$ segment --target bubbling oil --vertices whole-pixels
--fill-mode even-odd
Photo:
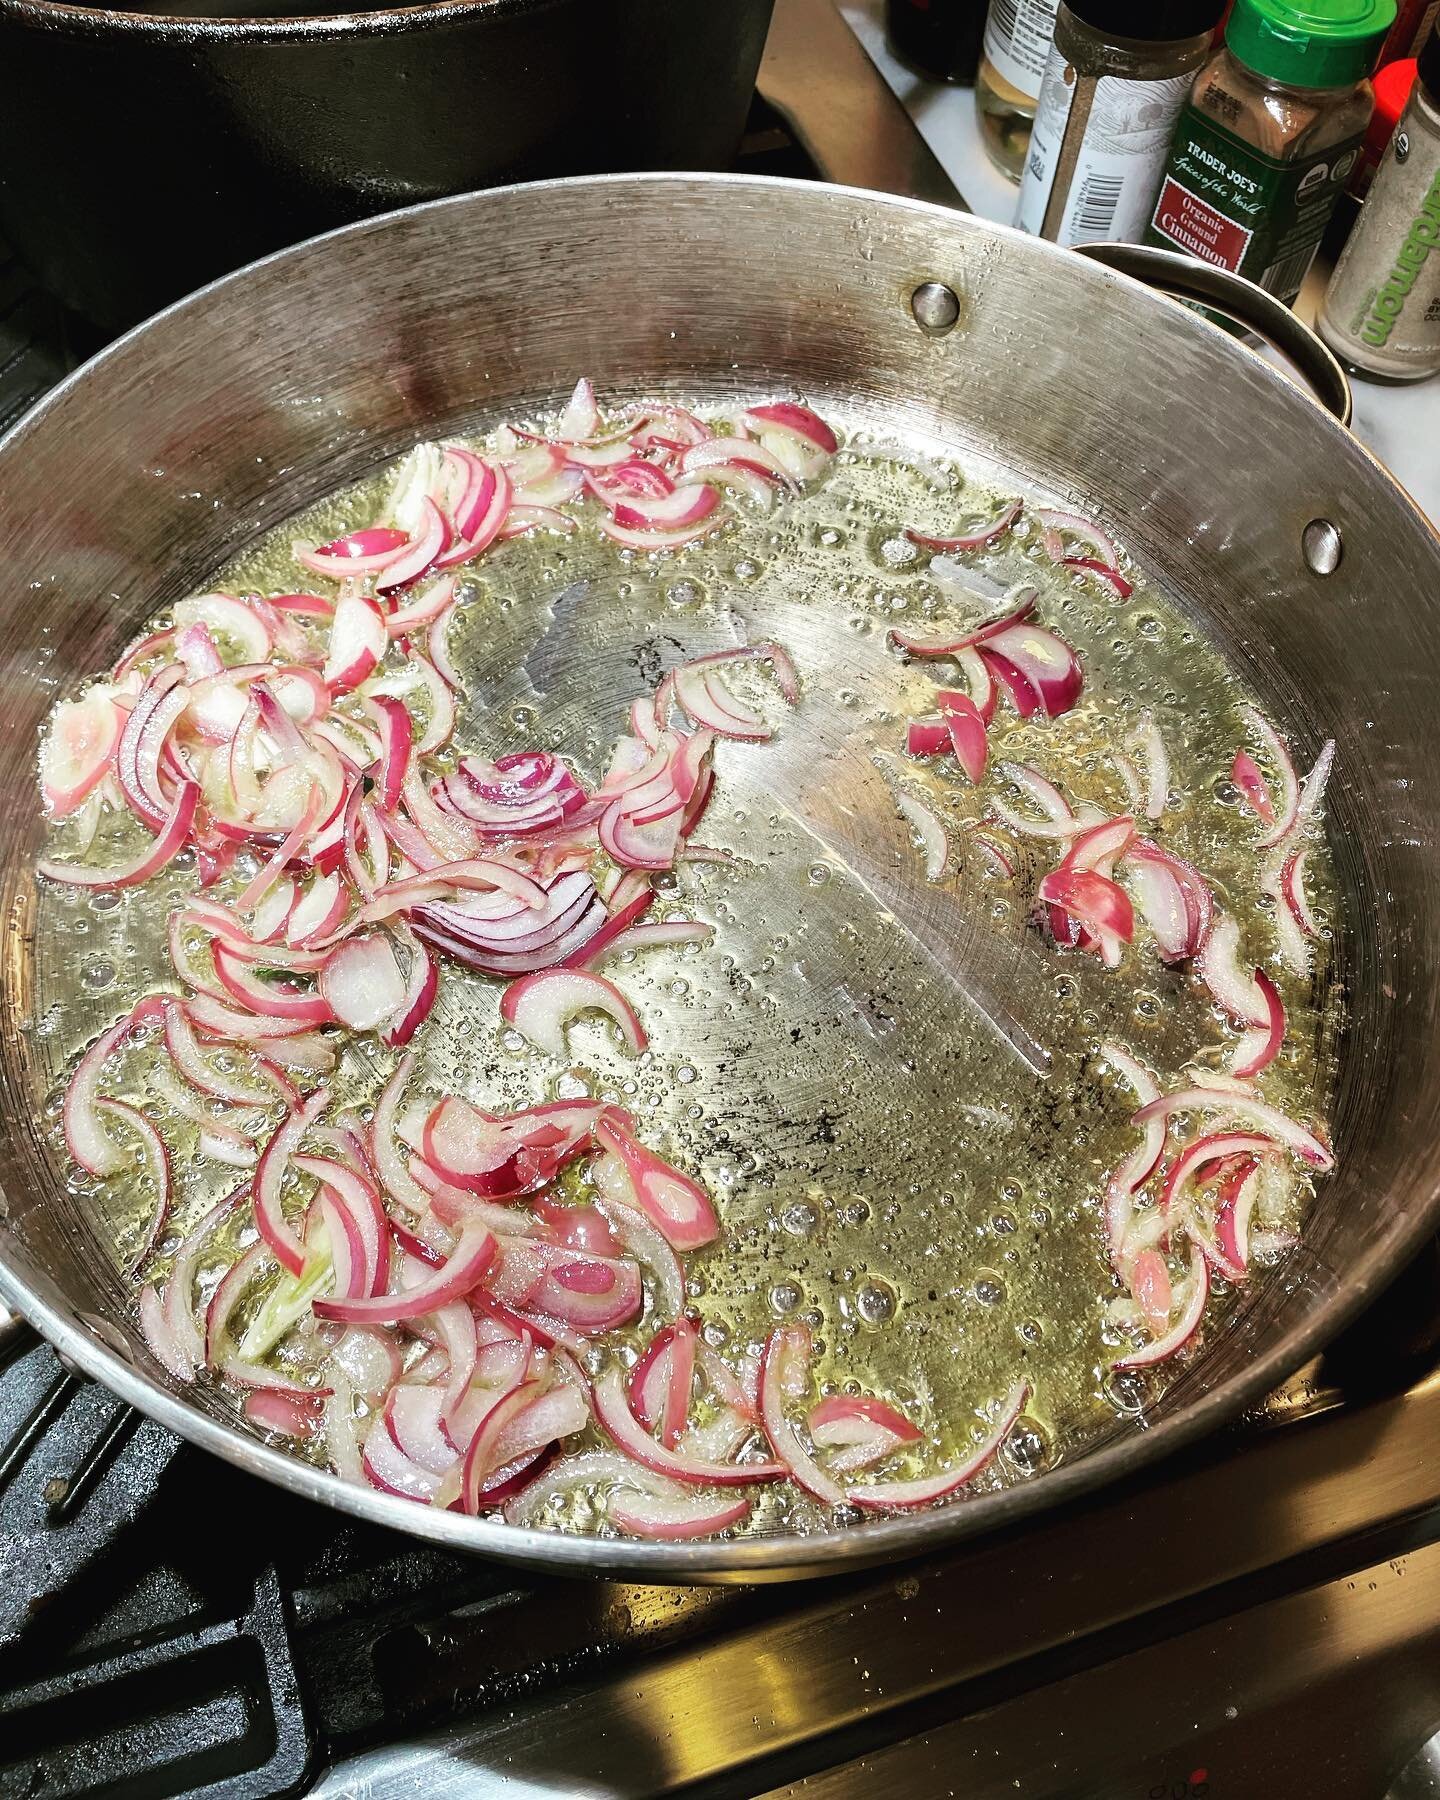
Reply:
[[[448,964],[434,1012],[417,1037],[421,1084],[498,1110],[586,1092],[628,1107],[647,1141],[707,1184],[723,1223],[722,1241],[689,1259],[689,1297],[707,1340],[737,1366],[780,1320],[811,1326],[821,1391],[881,1393],[914,1417],[927,1439],[895,1472],[932,1472],[971,1443],[997,1399],[1023,1377],[1033,1389],[1024,1422],[980,1487],[1024,1480],[1133,1421],[1172,1378],[1167,1367],[1117,1380],[1108,1371],[1120,1343],[1100,1208],[1106,1175],[1135,1143],[1131,1097],[1097,1049],[1115,1037],[1177,1086],[1187,1063],[1217,1067],[1236,1034],[1192,975],[1161,964],[1141,929],[1118,970],[1049,946],[1032,921],[1034,887],[1059,850],[1020,841],[1015,879],[1001,878],[967,839],[1005,760],[1033,765],[1077,803],[1127,810],[1114,755],[1148,708],[1172,754],[1172,795],[1152,836],[1199,867],[1281,989],[1290,1021],[1284,1049],[1261,1082],[1267,1100],[1311,1120],[1328,1107],[1340,1010],[1324,949],[1313,981],[1285,974],[1258,876],[1254,824],[1227,780],[1247,693],[1206,636],[1142,573],[1128,600],[1050,565],[1030,524],[955,568],[908,543],[903,524],[939,531],[1031,488],[993,469],[853,434],[825,479],[766,518],[747,511],[706,542],[652,558],[618,550],[596,530],[590,507],[571,536],[538,533],[506,544],[466,571],[448,647],[465,684],[453,749],[490,756],[543,746],[597,782],[631,702],[686,657],[749,642],[781,642],[801,672],[801,704],[785,709],[760,670],[741,668],[732,679],[775,723],[770,743],[717,745],[715,794],[698,837],[725,856],[659,876],[656,915],[705,919],[714,941],[625,954],[607,970],[641,1013],[651,1046],[632,1061],[605,1025],[576,1023],[563,1066],[504,1029],[499,984]],[[887,639],[891,626],[970,622],[1021,579],[1040,589],[1036,617],[1077,648],[1086,671],[1083,698],[1064,718],[1021,721],[1002,703],[991,731],[991,776],[975,790],[948,756],[924,763],[904,755],[905,721],[929,712],[953,665],[902,658]],[[35,954],[37,1100],[55,1099],[78,1052],[124,1005],[174,981],[164,942],[167,913],[193,891],[194,871],[177,864],[142,891],[91,896],[46,884],[39,898]],[[296,587],[292,539],[321,540],[375,518],[389,470],[301,514],[216,575],[215,588],[268,594]],[[185,1153],[196,1131],[167,1105],[158,1051],[142,1043],[123,1064],[124,1083],[180,1151],[170,1246],[237,1177]],[[70,1173],[57,1129],[50,1149],[121,1265],[138,1244],[148,1199],[123,1181],[97,1184]],[[368,1038],[344,1047],[333,1108],[371,1105],[395,1058]],[[910,794],[946,822],[954,848],[943,879],[929,884],[895,794]],[[747,1530],[806,1529],[819,1515],[786,1487],[763,1493]],[[1039,1074],[992,1021],[996,997],[1050,1058]],[[551,1523],[607,1530],[592,1494],[553,1501]],[[200,1296],[253,1231],[242,1213],[217,1238]],[[1298,1227],[1309,1189],[1302,1178],[1271,1201],[1271,1227]],[[1333,920],[1334,880],[1322,844],[1311,857],[1315,911]],[[597,1348],[594,1367],[648,1339],[646,1322]],[[277,1354],[305,1366],[303,1334]],[[563,1184],[578,1199],[588,1178],[575,1166]],[[1223,1291],[1204,1330],[1222,1329]]]

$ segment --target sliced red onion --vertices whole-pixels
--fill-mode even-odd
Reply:
[[[458,1461],[458,1450],[441,1428],[441,1415],[445,1401],[445,1390],[437,1386],[406,1381],[394,1386],[386,1396],[382,1415],[384,1426],[403,1455],[431,1474],[444,1477]]]
[[[595,1103],[562,1101],[543,1104],[503,1120],[482,1112],[457,1097],[449,1096],[429,1115],[424,1135],[425,1158],[445,1180],[464,1190],[490,1198],[519,1196],[546,1184],[566,1163],[582,1152],[603,1109]]]
[[[363,1471],[367,1480],[381,1491],[427,1504],[433,1504],[440,1490],[442,1477],[416,1463],[402,1452],[381,1417],[376,1417],[366,1437],[363,1452]]]
[[[260,613],[234,596],[216,593],[179,601],[173,610],[178,652],[180,637],[192,628],[202,628],[208,633],[218,633],[236,647],[240,663],[263,663],[270,657],[273,646],[272,635]]]
[[[390,1237],[388,1221],[375,1189],[368,1178],[334,1159],[293,1154],[290,1159],[292,1167],[324,1184],[322,1198],[332,1211],[342,1215],[359,1254],[353,1261],[348,1291],[342,1294],[337,1267],[336,1298],[355,1299],[383,1294],[389,1273]]]
[[[980,653],[991,669],[1005,680],[1024,717],[1026,709],[1020,700],[1014,680],[1016,673],[1036,696],[1041,710],[1052,719],[1074,707],[1083,688],[1083,673],[1077,654],[1055,633],[1025,621],[988,636]]]
[[[719,469],[735,469],[743,473],[773,480],[791,491],[798,491],[797,477],[773,449],[749,439],[734,437],[712,437],[700,443],[686,448],[680,454],[679,465],[683,478],[697,477]]]
[[[770,729],[761,716],[737,701],[715,671],[684,665],[673,672],[675,698],[693,721],[724,737],[745,741],[764,741],[772,735]]]
[[[1305,888],[1305,871],[1309,855],[1309,848],[1304,848],[1287,859],[1281,873],[1281,891],[1282,899],[1303,932],[1312,939],[1321,936],[1321,927],[1311,908]]]
[[[604,977],[572,968],[539,971],[510,984],[501,999],[501,1017],[531,1042],[552,1056],[563,1057],[567,1054],[566,1028],[571,1020],[583,1011],[600,1011],[615,1024],[625,1045],[633,1055],[643,1052],[648,1040],[637,1015],[624,995]]]
[[[620,1159],[633,1191],[634,1203],[677,1251],[688,1251],[712,1242],[719,1234],[719,1226],[710,1198],[698,1184],[638,1142],[633,1135],[628,1117],[617,1109],[609,1109],[594,1127],[595,1141]]]
[[[317,1392],[303,1395],[274,1387],[257,1387],[247,1393],[243,1406],[244,1415],[249,1422],[264,1430],[293,1440],[306,1441],[319,1435],[323,1427],[325,1396]]]
[[[1234,1119],[1253,1125],[1257,1131],[1268,1134],[1277,1144],[1291,1150],[1304,1161],[1319,1170],[1328,1170],[1335,1164],[1332,1152],[1314,1133],[1277,1109],[1259,1100],[1228,1089],[1191,1087],[1143,1105],[1134,1116],[1136,1124],[1146,1124],[1151,1117],[1168,1119],[1181,1112],[1219,1111]]]
[[[898,809],[917,835],[925,858],[923,868],[926,879],[932,882],[938,881],[943,875],[950,857],[950,841],[943,824],[933,811],[905,792],[896,792],[894,797]]]
[[[937,703],[957,759],[971,784],[978,786],[983,778],[988,756],[988,742],[985,718],[970,696],[950,690],[941,690],[937,695]]]
[[[619,1449],[641,1467],[690,1486],[734,1486],[778,1479],[788,1472],[780,1462],[723,1463],[710,1461],[668,1449],[651,1438],[629,1408],[622,1372],[612,1365],[595,1383],[594,1396],[598,1422]]]
[[[141,664],[162,649],[172,644],[175,634],[173,628],[167,628],[146,635],[131,645],[114,667],[111,676],[113,682],[120,683],[135,674]]]
[[[1039,898],[1048,905],[1058,907],[1101,939],[1112,938],[1128,943],[1133,940],[1134,916],[1129,897],[1114,880],[1088,869],[1052,870],[1039,886]]]
[[[62,862],[43,857],[36,860],[36,870],[42,877],[68,885],[99,889],[120,888],[139,885],[166,866],[188,841],[199,798],[199,785],[187,779],[178,785],[169,812],[161,823],[153,842],[128,863],[105,868]]]
[[[1320,750],[1315,763],[1302,782],[1301,795],[1297,809],[1297,822],[1303,824],[1314,818],[1319,810],[1332,773],[1336,749],[1334,740],[1327,740]]]
[[[349,1030],[359,1032],[375,1030],[398,1016],[406,997],[406,982],[389,935],[380,930],[351,937],[332,951],[319,977],[319,993],[329,1013]]]
[[[257,1016],[236,1011],[201,993],[191,996],[185,1003],[191,1023],[209,1036],[252,1044],[263,1041],[268,1055],[279,1056],[284,1039],[305,1040],[324,1047],[325,1058],[312,1061],[307,1051],[303,1060],[287,1062],[287,1066],[326,1069],[333,1064],[333,1055],[323,1039],[316,1038],[305,1020],[284,1018],[273,1014]]]
[[[88,1049],[67,1086],[62,1115],[66,1146],[71,1159],[84,1171],[98,1177],[109,1177],[127,1168],[130,1159],[107,1131],[97,1109],[99,1080],[106,1063],[124,1046],[137,1025],[133,1014],[128,1014],[110,1026]]]
[[[1267,1134],[1229,1130],[1207,1134],[1191,1142],[1176,1158],[1167,1172],[1160,1200],[1160,1209],[1169,1224],[1184,1218],[1188,1210],[1188,1190],[1191,1183],[1199,1178],[1202,1171],[1214,1165],[1222,1165],[1236,1158],[1262,1157],[1275,1149],[1275,1141]]]
[[[163,1304],[155,1287],[148,1283],[139,1291],[137,1309],[141,1331],[149,1348],[163,1367],[180,1381],[193,1381],[196,1363],[189,1358],[173,1332],[165,1315]]]
[[[787,401],[750,408],[739,420],[741,433],[756,437],[799,480],[812,480],[822,474],[838,446],[834,432],[810,409]]]
[[[1236,1279],[1248,1270],[1251,1256],[1251,1223],[1259,1191],[1261,1165],[1258,1161],[1248,1166],[1242,1163],[1228,1174],[1221,1183],[1217,1201],[1215,1228],[1216,1245],[1222,1266],[1237,1273],[1228,1278]]]
[[[349,1324],[393,1324],[411,1320],[469,1294],[477,1286],[494,1260],[498,1248],[494,1236],[482,1225],[468,1225],[462,1228],[456,1247],[440,1268],[426,1270],[424,1278],[402,1292],[351,1300],[317,1300],[312,1304],[316,1316]]]
[[[262,1240],[251,1244],[222,1276],[205,1310],[204,1341],[204,1361],[208,1368],[217,1369],[223,1359],[229,1338],[229,1327],[231,1316],[254,1278],[266,1265],[270,1251]]]
[[[579,443],[593,438],[600,429],[601,421],[592,384],[588,378],[581,376],[557,422],[555,437],[566,443]]]
[[[211,948],[217,974],[222,984],[235,999],[255,1012],[280,1020],[308,1025],[331,1023],[333,1015],[328,1002],[322,994],[301,989],[290,981],[269,983],[255,972],[254,966],[220,942]]]
[[[1025,836],[1067,839],[1072,837],[1084,827],[1058,789],[1030,766],[1009,762],[996,764],[997,773],[1017,787],[1045,815],[1039,820],[1023,815],[1003,800],[991,799],[990,810],[1007,826]]]
[[[376,599],[348,586],[341,591],[331,627],[323,678],[332,689],[342,693],[356,688],[369,677],[385,654],[388,636],[384,612]]]
[[[989,520],[953,536],[933,536],[922,533],[912,527],[905,528],[904,537],[922,548],[946,554],[977,550],[988,546],[1009,531],[1019,517],[1024,503],[1017,499],[1002,506]]]
[[[612,1226],[623,1248],[651,1272],[653,1285],[652,1306],[657,1317],[672,1320],[680,1316],[685,1303],[684,1270],[667,1239],[633,1203],[634,1196],[620,1159],[607,1153],[596,1160],[595,1175],[601,1192],[600,1209]]]
[[[429,1195],[414,1179],[409,1170],[408,1158],[396,1145],[395,1124],[401,1098],[415,1065],[414,1053],[409,1053],[402,1058],[377,1100],[370,1130],[371,1152],[374,1165],[386,1192],[401,1206],[414,1215],[423,1214],[429,1207]]]
[[[786,1397],[808,1387],[811,1344],[809,1329],[801,1324],[775,1328],[767,1341],[760,1368],[760,1419],[774,1455],[800,1487],[831,1508],[844,1503],[844,1490],[809,1454],[785,1411]]]
[[[487,1283],[501,1303],[530,1310],[588,1337],[629,1322],[640,1313],[643,1295],[638,1269],[630,1261],[604,1259],[533,1239],[506,1239],[500,1268]]]
[[[1289,858],[1287,853],[1291,839],[1287,838],[1271,851],[1262,865],[1259,882],[1261,891],[1273,900],[1272,918],[1281,961],[1292,974],[1306,979],[1311,973],[1311,953],[1306,933],[1288,899],[1284,875]],[[1266,1022],[1265,1013],[1261,1009],[1259,1017],[1249,1022],[1258,1026]]]
[[[925,1506],[948,1497],[967,1485],[993,1461],[1023,1412],[1030,1394],[1029,1384],[1023,1381],[1013,1388],[1003,1404],[1000,1418],[990,1433],[960,1464],[932,1477],[909,1481],[864,1484],[845,1490],[844,1499],[865,1510],[907,1510]]]
[[[114,763],[129,714],[104,693],[94,689],[80,700],[63,702],[55,708],[42,748],[40,766],[42,794],[47,812],[55,820],[73,814],[91,794]]]
[[[289,1164],[309,1128],[320,1116],[328,1103],[328,1091],[321,1087],[308,1097],[299,1109],[284,1121],[269,1140],[257,1163],[253,1185],[255,1221],[263,1242],[285,1269],[295,1276],[302,1275],[306,1261],[305,1246],[285,1217],[282,1204],[282,1187]]]
[[[1124,1279],[1127,1228],[1133,1211],[1133,1194],[1151,1178],[1163,1155],[1167,1132],[1164,1118],[1153,1118],[1146,1123],[1142,1142],[1108,1178],[1105,1214],[1108,1246],[1115,1269]],[[1101,1053],[1129,1084],[1142,1106],[1160,1098],[1160,1089],[1152,1071],[1120,1045],[1108,1039],[1100,1045]]]
[[[715,1535],[743,1522],[749,1516],[750,1504],[744,1497],[698,1496],[693,1499],[646,1495],[622,1490],[607,1497],[606,1510],[611,1522],[629,1534],[653,1541],[687,1541]]]
[[[1259,1074],[1274,1061],[1282,1046],[1286,1030],[1286,1015],[1282,1000],[1272,980],[1262,968],[1256,968],[1254,979],[1263,997],[1268,1013],[1267,1024],[1262,1028],[1251,1029],[1244,1034],[1231,1060],[1230,1072],[1239,1078],[1251,1078]]]
[[[1208,883],[1192,865],[1146,839],[1137,837],[1124,853],[1123,868],[1131,878],[1143,913],[1154,932],[1161,957],[1165,962],[1177,962],[1197,955],[1210,933],[1214,904]]]
[[[884,1401],[868,1396],[834,1395],[824,1399],[811,1409],[806,1422],[814,1444],[832,1452],[827,1461],[828,1472],[838,1478],[875,1464],[909,1443],[921,1442],[922,1434],[905,1415]]]
[[[911,720],[907,727],[906,749],[910,755],[926,757],[953,750],[954,746],[949,729],[944,720],[938,717],[933,719]]]
[[[1026,620],[1034,609],[1038,595],[1033,586],[1017,590],[1005,612],[972,631],[960,634],[946,632],[937,637],[922,638],[893,627],[889,634],[893,642],[912,654],[958,656],[961,652],[983,644]]]
[[[1209,1274],[1207,1262],[1200,1247],[1193,1246],[1185,1288],[1185,1300],[1180,1314],[1171,1330],[1140,1349],[1116,1360],[1112,1367],[1118,1372],[1151,1366],[1167,1359],[1190,1341],[1199,1327],[1209,1295]]]
[[[182,1075],[197,1091],[235,1105],[262,1106],[273,1104],[275,1093],[272,1085],[247,1078],[244,1074],[218,1070],[207,1061],[195,1036],[184,1006],[176,1000],[167,1000],[163,1007],[164,1031],[167,1051]]]
[[[1239,954],[1239,925],[1231,916],[1223,914],[1216,917],[1196,958],[1195,971],[1221,1007],[1238,1023],[1251,1027],[1269,1027],[1270,1011],[1265,995]]]
[[[1252,757],[1243,750],[1236,753],[1231,770],[1231,779],[1257,817],[1266,825],[1275,823],[1276,813],[1264,776]]]
[[[138,1138],[145,1172],[155,1193],[155,1202],[150,1220],[143,1233],[140,1246],[130,1265],[130,1273],[135,1273],[148,1260],[169,1216],[172,1186],[169,1155],[161,1137],[149,1120],[133,1106],[121,1101],[102,1097],[93,1102],[96,1112],[114,1120],[130,1130]]]
[[[1239,708],[1242,718],[1259,739],[1275,763],[1280,779],[1279,803],[1272,802],[1273,821],[1258,841],[1258,848],[1273,847],[1286,837],[1296,822],[1300,800],[1299,784],[1289,748],[1285,741],[1265,717],[1254,706],[1247,704]]]
[[[680,1485],[643,1467],[630,1458],[612,1450],[591,1450],[568,1456],[555,1463],[506,1503],[505,1516],[510,1524],[527,1525],[535,1523],[544,1506],[551,1498],[579,1487],[614,1483],[649,1493],[679,1499],[687,1491]]]
[[[340,580],[377,572],[389,566],[403,553],[409,541],[408,533],[395,527],[372,527],[349,533],[322,546],[313,548],[297,543],[293,550],[296,559],[309,570],[326,578]]]
[[[1116,570],[1111,568],[1101,559],[1080,555],[1070,555],[1063,558],[1063,567],[1090,574],[1112,590],[1119,599],[1128,599],[1134,590],[1132,583]]]

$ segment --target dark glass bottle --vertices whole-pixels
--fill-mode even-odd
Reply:
[[[986,11],[985,0],[886,0],[887,44],[894,55],[913,69],[934,79],[963,84],[973,84],[977,69]]]

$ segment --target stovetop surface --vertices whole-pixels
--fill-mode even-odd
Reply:
[[[1247,1419],[1150,1475],[1030,1526],[925,1563],[801,1586],[682,1590],[523,1576],[351,1521],[222,1466],[63,1369],[50,1348],[17,1327],[0,1359],[0,1794],[356,1794],[750,1795],[768,1792],[1084,1796],[1382,1796],[1409,1755],[1440,1725],[1440,1378],[1435,1299],[1440,1253],[1432,1246],[1361,1324]]]
[[[362,1524],[279,1492],[205,1456],[67,1370],[23,1325],[0,1328],[0,1796],[337,1795],[714,1796],[1014,1796],[1074,1800],[1412,1799],[1440,1792],[1440,1753],[1415,1755],[1440,1726],[1440,1252],[1432,1245],[1358,1325],[1245,1420],[1153,1473],[1030,1526],[918,1565],[794,1587],[682,1590],[523,1576]],[[782,0],[742,166],[764,172],[814,175],[959,199],[827,0]],[[0,429],[93,348],[0,257]]]

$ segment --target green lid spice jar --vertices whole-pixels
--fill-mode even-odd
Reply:
[[[1415,88],[1382,160],[1362,212],[1334,272],[1317,324],[1321,335],[1341,359],[1357,372],[1395,381],[1419,380],[1440,373],[1440,25],[1436,25],[1420,54]]]
[[[1223,47],[1203,67],[1180,118],[1145,240],[1244,274],[1288,303],[1294,300],[1358,154],[1373,102],[1367,77],[1396,13],[1395,0],[1235,0]]]
[[[1196,70],[1207,59],[1224,0],[1062,0],[1030,141],[1015,224],[1021,229],[1068,246],[1091,241],[1136,241],[1148,223],[1177,118],[1191,90]]]

